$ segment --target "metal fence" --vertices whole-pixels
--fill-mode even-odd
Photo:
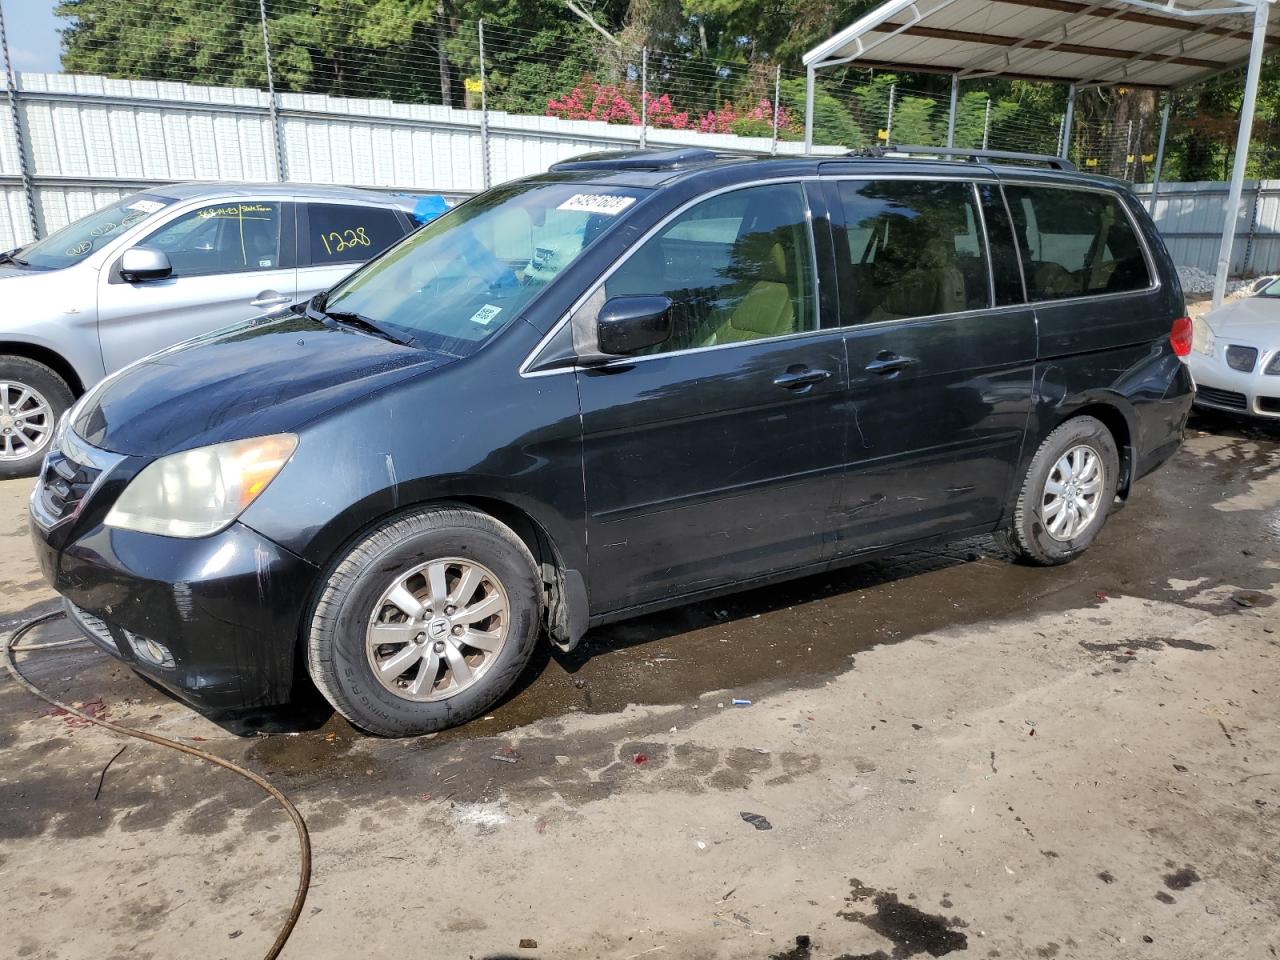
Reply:
[[[1220,181],[1180,183],[1162,183],[1152,203],[1151,184],[1135,184],[1134,191],[1150,211],[1175,263],[1196,268],[1212,274],[1216,268],[1228,194],[1228,183]],[[1280,180],[1245,181],[1241,206],[1237,218],[1231,268],[1232,275],[1249,277],[1280,272]]]

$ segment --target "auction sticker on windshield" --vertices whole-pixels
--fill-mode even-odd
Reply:
[[[164,208],[165,204],[159,202],[144,199],[135,201],[129,204],[126,209],[137,211],[147,214],[154,213]]]
[[[470,320],[475,323],[486,326],[493,321],[502,310],[500,306],[485,304],[476,313],[471,316]]]
[[[634,197],[578,193],[572,196],[557,206],[559,210],[583,212],[611,216],[616,216],[636,201]]]

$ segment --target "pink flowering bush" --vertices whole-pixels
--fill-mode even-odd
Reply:
[[[577,86],[561,99],[548,99],[546,115],[568,120],[592,120],[621,124],[640,125],[640,113],[622,89],[617,86],[598,83],[587,77],[581,85]]]
[[[694,129],[704,133],[732,133],[747,136],[769,136],[772,132],[772,102],[762,97],[752,109],[740,112],[729,102],[695,120],[687,110],[676,110],[668,94],[646,93],[647,120],[649,127],[681,130]],[[640,95],[633,84],[622,85],[602,84],[585,75],[581,83],[561,98],[550,98],[547,103],[546,115],[568,120],[592,120],[618,124],[637,125],[641,124]],[[779,133],[787,134],[794,133],[794,120],[786,108],[779,108]]]

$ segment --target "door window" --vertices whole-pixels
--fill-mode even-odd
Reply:
[[[277,202],[248,200],[244,201],[224,201],[197,209],[181,216],[158,229],[141,243],[166,252],[176,277],[239,273],[277,269],[280,265],[281,204]]]
[[[1106,192],[1036,186],[1008,185],[1004,188],[1023,259],[1028,297],[1036,301],[1139,290],[1150,288],[1151,280],[1140,243],[1119,198]]]
[[[351,204],[308,203],[307,207],[310,256],[310,262],[314,265],[337,263],[363,262],[378,254],[405,235],[405,229],[398,214],[392,209]]]
[[[605,299],[629,295],[665,295],[673,301],[673,337],[647,352],[667,352],[777,337],[816,329],[813,255],[806,200],[798,182],[751,187],[712,197],[685,211],[643,244],[605,283]]]
[[[973,184],[956,181],[844,181],[837,183],[846,225],[840,245],[847,246],[848,297],[842,288],[843,309],[847,322],[862,323],[936,315],[984,308],[991,304],[988,268]]]

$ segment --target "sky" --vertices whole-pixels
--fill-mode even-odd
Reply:
[[[56,72],[60,70],[60,38],[58,30],[68,22],[52,15],[56,0],[1,0],[13,66],[16,71],[41,72]]]

